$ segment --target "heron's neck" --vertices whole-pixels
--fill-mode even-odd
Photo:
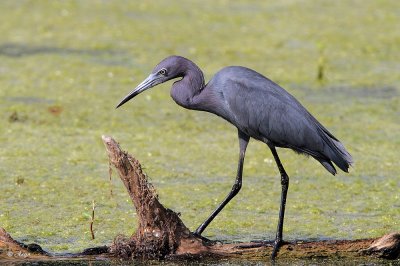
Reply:
[[[183,72],[181,80],[177,81],[173,84],[171,92],[171,96],[177,104],[185,108],[192,109],[194,108],[193,101],[194,97],[200,94],[205,85],[204,76],[201,70],[193,62],[189,61],[187,68]]]

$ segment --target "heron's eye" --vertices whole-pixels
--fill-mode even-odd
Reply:
[[[166,76],[167,72],[168,71],[164,68],[161,69],[161,71],[160,69],[158,73],[162,75]]]

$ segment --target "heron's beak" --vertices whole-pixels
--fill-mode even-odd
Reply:
[[[121,102],[115,107],[117,108],[121,106],[137,95],[146,90],[158,84],[162,83],[162,80],[160,76],[155,73],[153,74],[151,74],[141,83],[133,90],[126,96],[121,100]]]

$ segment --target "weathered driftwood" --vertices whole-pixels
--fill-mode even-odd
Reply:
[[[211,241],[195,237],[184,224],[177,213],[164,207],[159,201],[154,188],[149,182],[138,161],[130,155],[122,150],[116,141],[110,137],[103,136],[103,141],[109,156],[110,164],[116,168],[122,181],[127,189],[138,215],[138,227],[135,233],[129,237],[117,236],[112,245],[86,249],[83,253],[75,254],[53,255],[46,252],[37,244],[25,244],[15,241],[4,229],[0,228],[0,261],[27,260],[50,260],[69,259],[121,258],[166,259],[197,259],[206,257],[213,258],[236,258],[260,260],[268,260],[272,250],[272,245],[264,243],[246,243],[224,244],[217,241]],[[284,244],[277,257],[292,258],[340,258],[347,257],[351,258],[371,256],[389,259],[400,259],[400,233],[391,233],[377,239],[326,241],[298,241]]]

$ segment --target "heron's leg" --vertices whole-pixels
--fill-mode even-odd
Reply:
[[[279,215],[279,219],[277,229],[276,237],[274,243],[273,251],[271,257],[274,260],[276,256],[282,243],[282,235],[284,218],[286,202],[288,188],[289,186],[289,176],[287,175],[285,170],[281,162],[276,150],[274,146],[270,145],[269,146],[273,155],[281,176],[281,187],[282,185],[281,199]]]
[[[198,227],[194,233],[195,235],[200,236],[202,233],[211,222],[225,206],[240,190],[242,185],[242,178],[243,166],[245,155],[246,150],[249,140],[249,136],[242,132],[243,131],[238,130],[239,146],[240,150],[239,155],[239,159],[237,173],[235,182],[230,192],[220,205],[216,208],[208,218]]]

